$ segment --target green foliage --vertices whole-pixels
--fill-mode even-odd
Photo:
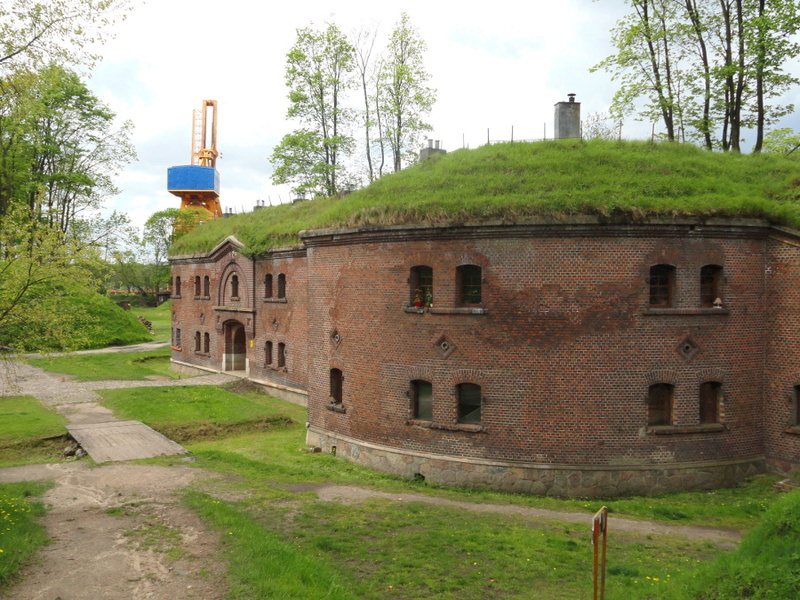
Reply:
[[[431,110],[436,98],[436,90],[426,85],[430,77],[424,66],[425,42],[411,23],[407,13],[403,12],[390,37],[378,83],[378,100],[384,120],[384,131],[392,150],[394,171],[399,172],[403,166],[403,161],[413,161],[421,134],[432,128],[425,120],[426,116]]]
[[[45,511],[43,503],[31,500],[41,495],[51,485],[40,483],[27,482],[23,483],[0,484],[0,589],[6,588],[13,580],[24,564],[29,561],[40,547],[47,543],[48,539],[44,528],[39,522]]]
[[[35,292],[28,295],[26,304],[18,309],[18,317],[0,329],[0,345],[22,351],[64,351],[138,343],[151,340],[151,336],[134,315],[121,309],[107,297],[68,281],[61,282],[54,280],[58,274],[54,273],[52,278],[36,287]]]
[[[140,380],[150,379],[155,377],[177,379],[178,375],[171,370],[169,361],[170,355],[169,347],[155,351],[139,352],[118,352],[98,354],[73,355],[28,359],[31,365],[48,371],[73,376],[79,381]]]
[[[299,120],[303,127],[285,136],[274,150],[271,159],[275,167],[272,179],[275,184],[292,183],[294,191],[331,196],[337,194],[339,188],[340,154],[345,152],[352,146],[352,139],[344,133],[352,117],[344,107],[344,92],[354,84],[352,77],[354,66],[353,48],[336,24],[330,23],[324,30],[316,30],[310,27],[298,29],[295,43],[287,55],[286,82],[290,104],[287,116]]]
[[[208,222],[176,242],[170,252],[174,256],[208,251],[230,234],[244,242],[246,254],[255,255],[274,247],[299,244],[299,231],[331,227],[374,227],[405,224],[442,225],[499,221],[510,224],[538,218],[556,221],[572,215],[590,215],[615,222],[635,222],[650,218],[699,217],[738,217],[761,218],[773,223],[800,229],[796,162],[779,156],[736,156],[708,152],[689,145],[593,140],[587,142],[562,140],[536,143],[508,143],[452,152],[384,178],[341,199],[324,198],[295,204],[269,207],[257,212]]]
[[[671,597],[710,600],[733,598],[773,599],[795,598],[800,587],[800,490],[796,490],[785,495],[768,510],[759,524],[746,536],[737,550],[721,556],[711,563],[686,576],[680,583],[682,592]]]

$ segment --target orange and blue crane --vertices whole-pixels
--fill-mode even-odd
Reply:
[[[216,168],[216,161],[219,155],[217,148],[217,101],[205,99],[202,103],[202,109],[193,111],[193,120],[191,146],[191,164],[169,167],[167,175],[169,192],[181,198],[181,209],[198,208],[208,211],[213,219],[223,216],[219,196],[219,174]]]

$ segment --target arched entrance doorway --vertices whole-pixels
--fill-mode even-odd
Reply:
[[[242,371],[246,370],[246,339],[244,327],[242,324],[236,321],[229,321],[224,325],[225,335],[225,344],[224,367],[224,371]]]

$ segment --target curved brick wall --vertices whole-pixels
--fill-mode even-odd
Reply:
[[[253,312],[248,334],[248,367],[251,379],[308,390],[308,443],[369,466],[407,476],[422,475],[435,482],[564,495],[613,495],[728,485],[769,465],[788,472],[800,463],[800,442],[794,386],[800,385],[800,295],[800,246],[796,235],[753,222],[617,225],[573,222],[569,224],[310,232],[303,235],[305,249],[271,253],[252,262],[234,259],[251,274],[246,282],[253,296],[242,308]],[[647,423],[648,387],[654,384],[674,385],[671,425],[651,428]],[[676,269],[671,308],[650,308],[650,266],[674,265]],[[462,265],[481,266],[482,303],[467,310],[458,307],[457,268]],[[433,269],[433,305],[421,311],[410,307],[411,268],[421,264]],[[464,383],[481,385],[481,420],[474,425],[457,422],[457,385]],[[700,307],[700,270],[705,265],[722,265],[721,308]],[[712,424],[700,424],[700,384],[710,381],[721,383],[718,419]],[[411,381],[430,381],[434,393],[431,418],[413,419]],[[289,289],[285,303],[260,298],[265,274],[286,272]],[[286,371],[266,364],[263,349],[267,340],[283,340],[289,349]],[[197,257],[172,261],[185,283],[204,263]],[[176,361],[220,365],[220,345],[209,358],[176,352]],[[331,369],[342,371],[342,404],[331,404]],[[179,300],[175,311],[186,330],[194,308]],[[223,278],[228,259],[220,249],[211,260]],[[228,307],[216,307],[215,315],[228,315]]]
[[[309,339],[324,341],[309,362],[309,441],[358,461],[404,475],[420,474],[438,481],[563,494],[629,493],[724,484],[763,467],[762,390],[764,386],[766,228],[738,226],[700,227],[689,226],[609,227],[556,226],[394,231],[329,235],[323,232],[305,237],[309,250]],[[482,266],[484,314],[455,314],[456,268],[463,264]],[[672,310],[649,310],[649,267],[659,263],[677,267]],[[673,427],[648,428],[646,403],[649,384],[674,384]],[[420,313],[403,310],[409,299],[409,274],[415,264],[433,267],[434,308]],[[480,428],[457,424],[456,384],[479,383],[484,397]],[[710,263],[724,266],[723,309],[700,309],[700,269]],[[699,426],[699,385],[707,380],[723,383],[719,425]],[[433,416],[429,423],[411,419],[410,382],[416,378],[433,383]],[[329,368],[343,370],[343,412],[329,410]],[[446,340],[451,353],[443,355],[439,343]],[[341,337],[339,345],[329,342],[334,330]],[[679,351],[686,342],[692,347],[686,356]]]

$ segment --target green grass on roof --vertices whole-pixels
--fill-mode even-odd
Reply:
[[[500,221],[510,223],[535,218],[557,219],[575,215],[591,215],[636,221],[651,217],[727,217],[762,218],[772,223],[800,229],[800,162],[773,155],[743,155],[712,153],[688,144],[562,140],[548,142],[499,144],[437,156],[401,172],[387,176],[343,198],[322,198],[290,205],[281,205],[206,223],[178,240],[170,250],[173,256],[207,252],[227,236],[234,235],[245,244],[244,253],[253,256],[273,248],[299,244],[299,231],[333,227],[374,227],[411,224],[426,226]]]

